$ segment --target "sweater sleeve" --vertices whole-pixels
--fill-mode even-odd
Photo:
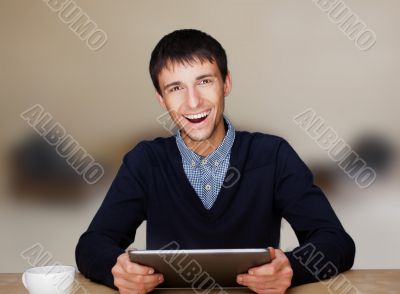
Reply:
[[[147,169],[145,152],[139,143],[135,148],[130,151],[124,158],[121,166],[104,200],[87,230],[80,238],[76,247],[75,255],[78,268],[82,274],[94,281],[99,282],[108,286],[115,288],[111,271],[116,262],[118,256],[124,252],[126,248],[134,241],[136,230],[142,221],[146,219],[146,184],[144,174]]]
[[[292,251],[286,253],[293,270],[292,286],[317,281],[331,277],[352,267],[355,254],[355,245],[352,239],[345,231],[323,192],[313,184],[313,176],[311,172],[287,142],[283,141],[280,145],[277,158],[276,182],[275,191],[276,202],[281,214],[291,225],[299,241],[299,246]]]

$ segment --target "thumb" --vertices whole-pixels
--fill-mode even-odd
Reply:
[[[274,260],[276,257],[275,249],[272,247],[268,247],[269,255],[270,253],[271,260]]]

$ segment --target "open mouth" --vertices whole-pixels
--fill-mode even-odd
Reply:
[[[203,121],[207,118],[211,111],[210,110],[208,111],[196,114],[192,114],[184,115],[184,116],[189,122],[194,123],[199,123]]]

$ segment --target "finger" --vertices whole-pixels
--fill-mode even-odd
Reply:
[[[280,263],[281,263],[279,260],[275,259],[275,260],[268,264],[267,264],[257,267],[252,268],[248,270],[249,275],[263,276],[268,275],[273,275],[277,273],[280,267]]]
[[[155,271],[153,268],[135,263],[133,262],[131,262],[125,266],[124,269],[127,273],[141,275],[152,275]]]
[[[134,279],[127,279],[123,277],[119,277],[114,279],[114,283],[119,289],[123,289],[133,291],[145,291],[150,289],[154,289],[156,286],[164,281],[163,276],[160,274],[156,275],[135,277]],[[148,279],[150,277],[153,279]]]
[[[161,278],[157,280],[157,281],[153,283],[149,283],[145,284],[146,292],[146,293],[150,292],[160,284],[164,282],[164,278],[162,276]]]
[[[163,280],[163,275],[161,274],[146,275],[128,274],[124,273],[126,274],[121,275],[121,278],[131,283],[140,284],[159,283]]]
[[[131,261],[129,257],[128,253],[123,253],[118,257],[117,261],[118,265],[119,263],[125,272],[139,274],[143,275],[148,274],[152,274],[154,273],[154,269],[150,267],[138,264]]]
[[[148,290],[151,289],[149,290],[153,289],[160,284],[164,282],[164,278],[160,278],[162,279],[158,279],[156,282],[152,283],[148,283],[147,282],[146,287]]]
[[[246,280],[242,280],[242,282],[238,281],[239,284],[249,287],[250,287],[262,289],[268,288],[266,289],[276,289],[280,290],[281,293],[283,289],[288,289],[286,288],[290,287],[291,281],[291,274],[283,276],[281,275],[276,275],[274,279],[273,280],[271,276],[267,276],[266,279],[253,279],[255,278],[251,276]]]
[[[278,277],[274,278],[276,279],[262,280],[253,279],[251,280],[242,280],[242,282],[237,282],[242,285],[250,288],[251,287],[261,289],[280,289],[281,292],[283,290],[281,289],[286,289],[290,286],[290,282],[286,279],[282,279]]]
[[[145,291],[145,285],[143,284],[140,285],[124,279],[122,278],[115,278],[114,281],[114,285],[118,288],[120,293],[126,292],[129,293],[136,292]]]
[[[118,256],[117,261],[118,263],[122,265],[127,263],[131,261],[130,260],[128,253],[126,253],[126,252]]]
[[[246,283],[248,284],[243,284],[241,285],[245,286],[249,288],[252,288],[260,290],[278,290],[282,288],[278,286],[280,285],[276,283],[269,284],[271,283],[266,284],[268,285],[261,283]]]
[[[153,284],[157,284],[163,281],[163,275],[161,274],[154,274],[152,275],[138,275],[133,279],[136,283]]]
[[[276,250],[274,249],[272,254],[274,255],[274,258],[270,263],[262,265],[257,267],[251,268],[249,269],[248,273],[252,275],[271,275],[275,274],[281,270],[288,262],[286,255],[284,255],[284,253],[280,254],[280,250]]]
[[[237,281],[243,284],[244,283],[266,283],[270,283],[277,280],[277,276],[265,275],[254,275],[246,274],[242,274],[237,276]]]
[[[275,249],[275,252],[276,258],[286,258],[286,254],[281,250],[279,249]]]

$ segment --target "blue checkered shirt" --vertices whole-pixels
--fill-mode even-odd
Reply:
[[[182,158],[183,167],[186,175],[189,181],[207,210],[211,208],[216,200],[223,183],[229,165],[231,150],[235,137],[235,130],[228,119],[225,116],[224,118],[228,126],[227,132],[221,144],[212,153],[205,157],[198,155],[187,147],[182,138],[179,129],[176,135],[176,142]]]

